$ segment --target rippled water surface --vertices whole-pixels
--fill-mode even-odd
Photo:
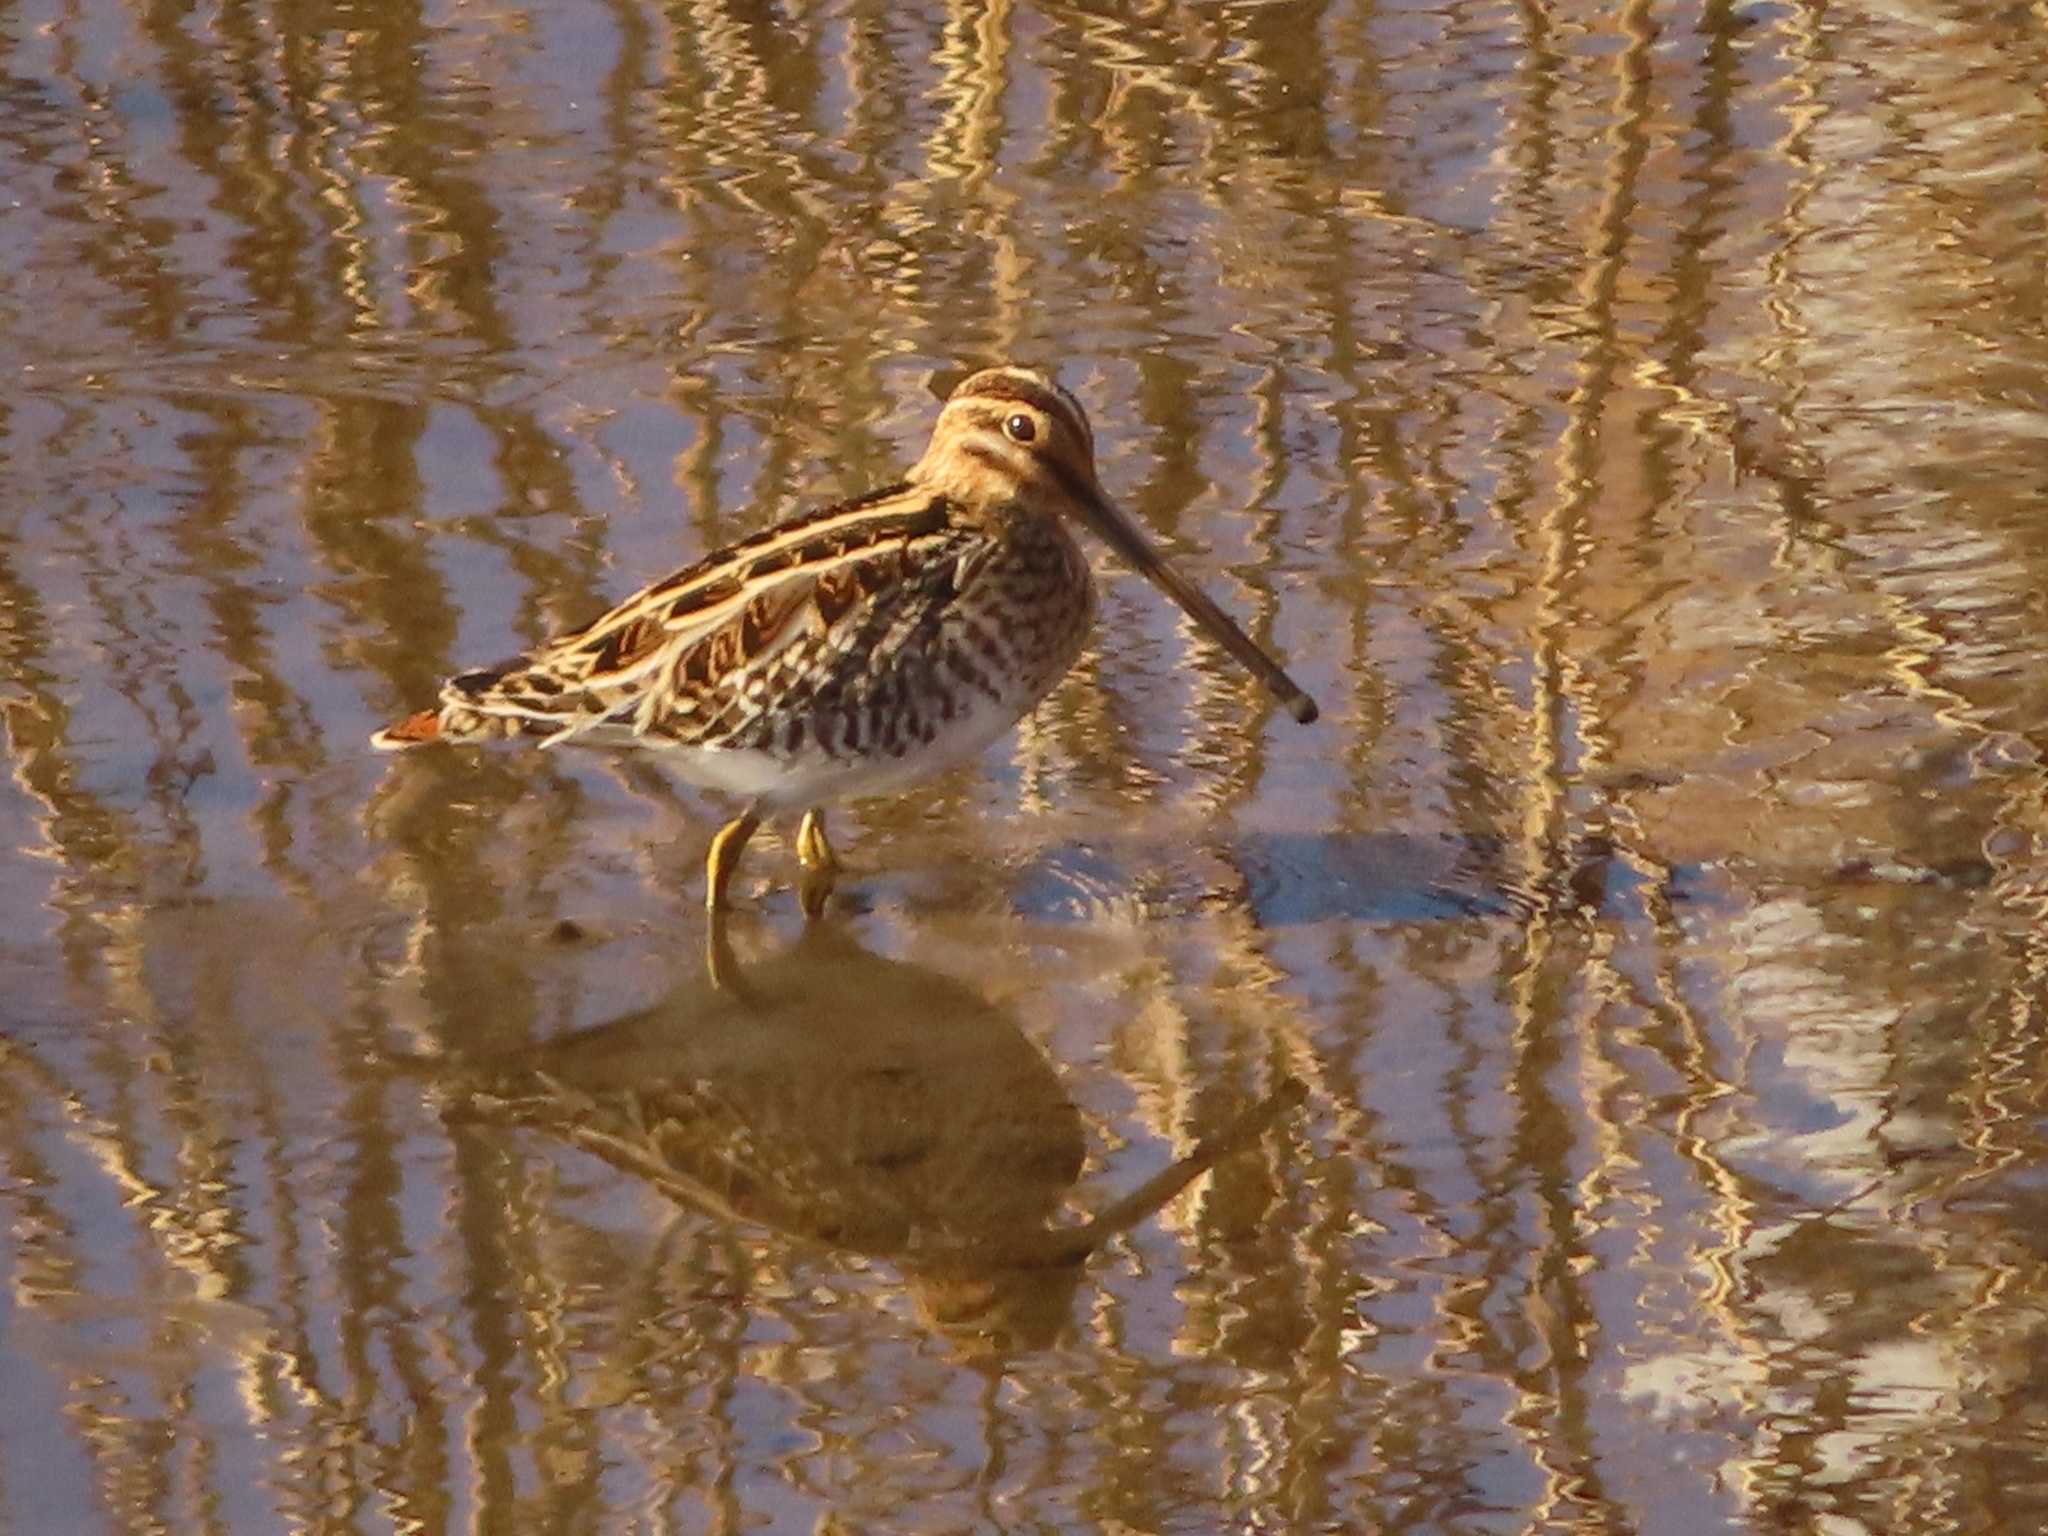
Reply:
[[[1213,1531],[2021,1533],[2048,1521],[2048,145],[2048,10],[1922,3],[976,5],[19,0],[0,26],[0,1100],[0,1527],[12,1532]],[[1110,576],[1094,648],[1039,713],[976,764],[836,822],[850,872],[822,923],[803,923],[786,828],[749,857],[727,954],[707,954],[701,857],[726,806],[637,763],[575,752],[370,754],[365,737],[460,665],[505,655],[773,516],[883,482],[915,456],[960,370],[1005,357],[1053,367],[1093,413],[1105,482],[1322,700],[1323,721],[1300,729],[1142,584]]]

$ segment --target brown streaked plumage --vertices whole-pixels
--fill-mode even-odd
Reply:
[[[523,735],[546,747],[571,742],[660,750],[688,782],[742,796],[748,807],[714,838],[708,861],[707,906],[718,913],[743,846],[764,817],[800,809],[806,910],[816,911],[836,866],[820,814],[825,802],[894,790],[978,753],[1034,707],[1068,669],[1082,648],[1094,607],[1090,573],[1068,523],[1086,524],[1186,610],[1305,724],[1316,717],[1316,705],[1239,627],[1165,561],[1096,483],[1091,426],[1075,398],[1040,373],[1007,366],[971,375],[947,400],[927,450],[902,483],[788,520],[716,552],[638,592],[590,624],[504,663],[456,676],[444,685],[438,710],[415,713],[372,736],[383,750]]]

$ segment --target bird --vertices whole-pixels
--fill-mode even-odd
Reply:
[[[688,784],[734,796],[743,807],[713,838],[706,857],[706,910],[719,920],[744,848],[765,819],[801,813],[796,839],[805,912],[818,914],[840,866],[823,821],[827,804],[895,792],[975,756],[1029,714],[1083,651],[1096,606],[1089,561],[1071,530],[1083,526],[1170,597],[1304,725],[1318,718],[1316,702],[1236,623],[1158,552],[1140,525],[1099,486],[1090,420],[1077,398],[1043,371],[1008,364],[971,373],[946,398],[925,451],[900,482],[829,506],[801,512],[658,579],[591,622],[513,658],[448,678],[436,704],[374,732],[371,745],[387,752],[515,737],[548,749],[574,744],[651,752]]]

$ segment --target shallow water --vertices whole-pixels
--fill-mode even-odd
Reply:
[[[921,6],[136,4],[26,0],[0,17],[0,822],[0,1527],[11,1531],[816,1531],[2018,1532],[2048,1525],[2048,769],[2048,12],[1923,4]],[[1105,481],[1322,701],[1322,723],[1299,729],[1140,583],[1111,576],[1094,649],[1037,716],[977,765],[835,822],[851,871],[824,923],[805,932],[786,840],[758,844],[712,985],[700,861],[722,805],[599,754],[370,754],[364,738],[459,665],[504,655],[772,516],[883,481],[915,455],[960,369],[1006,356],[1054,367],[1093,413]]]

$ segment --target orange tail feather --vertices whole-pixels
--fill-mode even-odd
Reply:
[[[439,711],[428,710],[413,714],[374,733],[371,738],[371,744],[375,749],[391,751],[402,750],[436,740],[443,734]]]

